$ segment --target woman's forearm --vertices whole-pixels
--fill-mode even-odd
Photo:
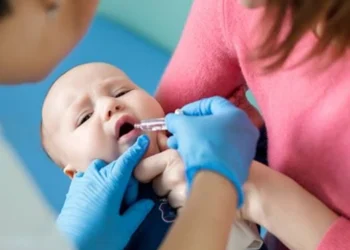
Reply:
[[[211,249],[222,250],[226,249],[228,239],[232,224],[235,218],[236,212],[234,208],[237,206],[237,198],[234,186],[227,180],[223,177],[215,173],[204,171],[198,173],[194,181],[190,196],[175,223],[166,238],[161,248],[163,250],[175,250],[182,249],[200,250]]]
[[[290,178],[278,173],[274,173],[277,178],[265,181],[275,184],[271,185],[266,185],[262,192],[263,207],[264,215],[261,224],[270,232],[274,235],[290,249],[294,250],[315,250],[331,225],[338,217],[337,215],[319,200],[300,186]]]

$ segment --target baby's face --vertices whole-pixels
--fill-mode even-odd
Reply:
[[[71,176],[78,171],[84,171],[92,160],[99,159],[110,162],[116,159],[134,143],[141,132],[133,128],[133,124],[143,119],[163,117],[164,115],[162,108],[154,98],[138,87],[120,70],[110,65],[99,63],[93,63],[76,67],[61,77],[51,89],[44,103],[43,110],[43,132],[46,138],[48,149],[63,166],[66,174]],[[149,134],[151,141],[148,154],[155,154],[158,150],[156,133]]]

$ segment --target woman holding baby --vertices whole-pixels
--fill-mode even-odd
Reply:
[[[323,250],[350,249],[350,199],[348,195],[350,172],[350,131],[349,127],[350,117],[345,111],[350,103],[349,73],[350,49],[350,2],[343,0],[289,0],[196,0],[193,4],[182,36],[162,79],[156,95],[165,110],[170,112],[196,100],[215,95],[223,96],[246,112],[255,125],[261,125],[260,117],[244,96],[248,87],[256,99],[264,119],[269,140],[268,151],[269,168],[253,163],[250,169],[250,174],[244,187],[245,201],[241,211],[241,216],[265,227],[269,233],[265,239],[269,249],[312,249]],[[204,104],[194,110],[196,115],[208,115],[214,121],[211,125],[207,120],[197,123],[189,117],[169,116],[169,126],[174,123],[174,137],[168,145],[178,149],[185,163],[199,156],[204,147],[212,150],[201,155],[203,160],[208,155],[214,154],[224,160],[225,151],[219,146],[219,142],[232,149],[231,154],[235,153],[234,148],[242,149],[247,142],[245,136],[232,142],[228,138],[211,139],[213,134],[229,133],[218,125],[224,119],[210,113]],[[242,160],[236,157],[226,162],[238,173],[237,163]],[[163,189],[177,189],[165,183]],[[202,134],[202,138],[192,137],[198,133]],[[241,151],[240,157],[248,155]],[[188,128],[191,123],[195,131]],[[163,171],[165,176],[170,171]]]

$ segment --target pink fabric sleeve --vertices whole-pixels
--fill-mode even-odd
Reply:
[[[242,75],[239,67],[234,48],[228,45],[224,36],[225,22],[225,4],[224,0],[194,0],[189,16],[179,43],[167,68],[162,78],[156,94],[156,99],[160,102],[166,113],[171,112],[190,102],[203,98],[218,95],[229,98],[233,95],[238,86],[243,85]],[[231,16],[235,13],[229,13]]]
[[[344,218],[345,217],[340,217],[339,219],[335,221],[326,234],[320,243],[317,249],[318,250],[329,250],[350,249],[350,222],[349,220]]]

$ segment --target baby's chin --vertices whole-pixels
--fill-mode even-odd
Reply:
[[[152,132],[154,133],[148,134],[148,136],[150,140],[149,146],[143,158],[147,158],[147,157],[151,156],[160,152],[159,149],[157,142],[157,133],[156,133]],[[124,153],[136,142],[137,138],[137,137],[129,143],[121,146],[120,147],[120,153],[122,154]]]

